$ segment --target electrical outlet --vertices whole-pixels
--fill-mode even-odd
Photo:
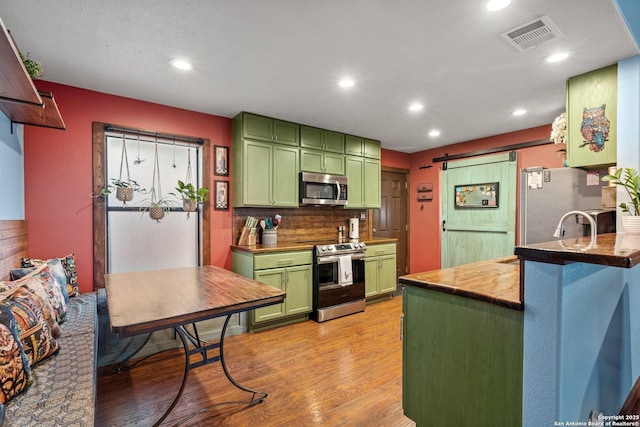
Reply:
[[[365,220],[366,218],[366,212],[361,212],[360,215],[360,220]]]

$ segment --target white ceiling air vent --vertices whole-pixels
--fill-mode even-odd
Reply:
[[[563,35],[547,16],[544,16],[514,28],[500,35],[519,51],[524,51],[538,46],[544,43],[554,39],[563,37]]]

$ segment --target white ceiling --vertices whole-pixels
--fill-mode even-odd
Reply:
[[[512,0],[510,7],[498,12],[485,11],[486,0],[182,0],[2,0],[0,15],[21,50],[43,64],[45,80],[226,117],[245,111],[381,140],[383,148],[412,152],[550,123],[564,108],[566,78],[612,64],[640,52],[613,0]],[[565,36],[522,53],[510,46],[499,34],[546,14]],[[169,67],[169,58],[186,57],[196,64],[192,73],[181,72]],[[571,53],[568,61],[548,65],[543,58],[562,49]],[[356,85],[348,90],[337,87],[337,80],[346,74],[355,79]],[[411,114],[407,107],[413,101],[424,102],[425,110]],[[435,127],[443,133],[438,139],[429,138],[426,133]],[[513,118],[510,113],[517,108],[527,109],[528,114]]]

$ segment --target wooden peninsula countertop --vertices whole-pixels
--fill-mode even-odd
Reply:
[[[625,268],[630,268],[640,263],[640,235],[636,235],[609,233],[597,235],[594,243],[589,236],[515,247],[515,253],[520,259],[524,260],[558,264],[564,264],[572,262],[578,262]]]
[[[516,256],[478,262],[449,268],[406,275],[399,278],[400,283],[410,286],[414,286],[474,299],[516,310],[522,311],[524,306],[520,290],[520,263]]]

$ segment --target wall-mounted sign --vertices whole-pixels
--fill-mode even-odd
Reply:
[[[455,185],[455,209],[466,208],[498,208],[499,182],[493,182],[491,183],[460,185]]]

